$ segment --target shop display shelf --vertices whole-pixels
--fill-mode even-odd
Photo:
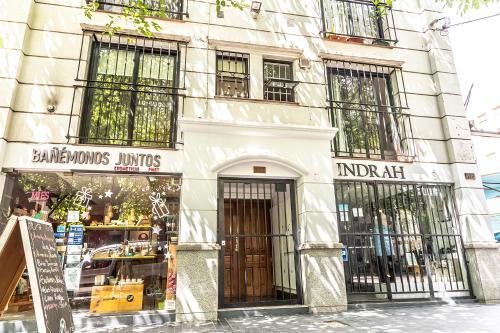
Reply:
[[[130,256],[110,257],[102,257],[92,258],[92,261],[98,261],[117,260],[138,260],[155,259],[159,256],[157,255],[149,255],[145,256]]]
[[[99,226],[85,226],[85,230],[128,230],[143,231],[147,231],[152,229],[152,226],[127,226],[107,225],[103,225]]]

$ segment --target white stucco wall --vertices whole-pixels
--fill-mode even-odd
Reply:
[[[428,30],[428,23],[440,15],[433,0],[419,2],[396,1],[393,12],[399,42],[392,48],[324,40],[320,33],[322,23],[319,2],[279,1],[264,2],[262,13],[254,20],[248,10],[224,9],[224,18],[217,18],[214,1],[190,1],[189,16],[184,22],[157,20],[164,34],[181,36],[189,39],[186,66],[186,99],[182,117],[239,123],[258,123],[322,127],[329,126],[323,61],[318,55],[328,54],[398,62],[403,62],[403,74],[418,159],[408,168],[416,180],[424,182],[454,182],[469,195],[477,196],[479,185],[464,180],[463,172],[474,171],[474,156],[468,153],[470,138],[448,39]],[[49,0],[38,2],[24,0],[22,4],[7,2],[2,3],[0,23],[5,36],[3,58],[8,60],[1,69],[4,91],[0,100],[0,138],[10,146],[2,150],[7,153],[3,166],[21,168],[29,166],[21,161],[31,151],[30,144],[65,144],[79,60],[82,37],[82,24],[102,25],[108,21],[108,13],[96,13],[91,21],[85,18],[80,7],[84,1],[78,0],[65,1]],[[246,101],[215,97],[215,50],[242,51],[250,54],[250,101]],[[295,79],[301,82],[297,88],[297,104],[287,104],[263,101],[262,62],[265,57],[294,60]],[[310,69],[302,69],[297,65],[300,54],[312,61]],[[294,142],[282,140],[277,150],[285,150]],[[474,213],[483,214],[482,208],[465,209],[464,214]],[[46,111],[49,104],[57,105],[56,112],[50,114]],[[77,134],[77,123],[73,121],[70,133]],[[177,171],[185,172],[187,167],[184,163]],[[87,61],[84,57],[80,71],[84,70]],[[74,112],[80,112],[80,105],[76,102]],[[189,147],[184,147],[184,154],[190,155]],[[200,144],[208,144],[205,140],[200,139]],[[482,202],[480,197],[473,202]]]

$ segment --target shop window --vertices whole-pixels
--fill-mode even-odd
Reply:
[[[184,53],[186,44],[156,39],[146,39],[120,35],[98,35],[85,33],[81,51],[86,50],[85,43],[90,43],[90,60],[88,64],[88,74],[83,78],[78,78],[70,125],[68,131],[68,138],[76,138],[78,143],[141,146],[151,146],[167,148],[175,147],[177,131],[177,119],[183,96],[180,92],[183,82],[181,70],[185,65]],[[79,135],[72,136],[72,123],[79,120]],[[87,62],[82,58],[79,66],[83,67]],[[81,115],[75,113],[81,104]],[[79,96],[83,96],[83,104],[80,100]]]
[[[110,11],[110,12],[119,13],[129,12],[131,10],[138,10],[146,16],[171,19],[182,19],[185,14],[186,16],[188,12],[184,12],[184,2],[189,0],[97,0],[99,10]]]
[[[74,309],[97,314],[151,310],[175,310],[176,280],[176,253],[178,232],[181,179],[176,176],[144,176],[70,175],[54,173],[25,173],[8,177],[11,187],[5,190],[2,206],[2,223],[11,214],[32,216],[52,223],[59,257],[63,270],[71,304]],[[11,303],[11,311],[30,310],[29,276],[25,274],[19,284]]]
[[[397,42],[396,30],[394,26],[394,20],[391,7],[383,2],[379,2],[376,6],[373,1],[363,0],[321,0],[323,20],[323,27],[326,37],[333,40],[361,42],[366,42],[376,44],[389,44]]]
[[[288,62],[269,61],[265,59],[264,64],[264,99],[268,100],[284,102],[295,102],[295,88],[299,82],[293,81],[293,64]]]
[[[216,62],[216,95],[220,96],[236,98],[249,98],[249,55],[247,54],[223,51],[217,51]]]
[[[327,61],[327,71],[329,88],[330,108],[330,113],[333,126],[339,129],[339,132],[334,140],[334,150],[336,155],[342,157],[359,157],[373,159],[398,160],[406,160],[414,157],[414,149],[412,129],[408,110],[401,69],[392,67],[339,61]]]

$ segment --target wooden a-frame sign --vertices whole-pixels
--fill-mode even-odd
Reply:
[[[2,272],[0,276],[0,318],[6,309],[20,278],[26,267],[28,271],[37,325],[39,333],[71,333],[75,330],[62,271],[57,256],[53,231],[51,224],[40,220],[24,217],[10,219],[4,231],[0,236],[0,268]]]

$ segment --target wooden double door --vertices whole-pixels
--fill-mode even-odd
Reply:
[[[240,200],[234,202],[224,201],[224,226],[226,237],[224,259],[224,297],[228,303],[234,300],[242,302],[249,301],[253,299],[265,299],[273,296],[272,244],[271,239],[264,236],[271,233],[269,213],[265,211],[265,207],[270,204],[264,201]]]
[[[272,184],[265,182],[224,181],[220,183],[219,200],[219,231],[222,248],[221,255],[222,260],[220,302],[223,307],[234,306],[273,304],[277,301],[289,301],[293,304],[297,302],[295,261],[290,192],[291,184]]]

